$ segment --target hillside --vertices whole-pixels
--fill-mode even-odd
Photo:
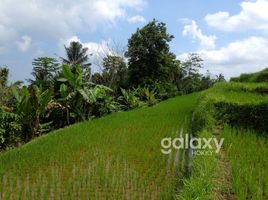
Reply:
[[[58,130],[36,139],[19,148],[8,151],[0,155],[0,179],[0,199],[7,199],[166,199],[242,199],[268,199],[268,175],[267,171],[268,163],[267,157],[268,153],[267,123],[268,103],[267,95],[268,87],[267,83],[232,83],[219,83],[205,91],[189,95],[181,96],[164,101],[152,107],[145,107],[125,112],[116,113],[97,119],[80,123]],[[193,159],[189,159],[189,150],[173,151],[167,155],[161,153],[161,140],[166,137],[174,138],[179,136],[182,129],[184,133],[192,133],[198,138],[212,138],[225,139],[219,153],[194,155]],[[209,149],[202,149],[201,153],[206,153]]]
[[[267,68],[255,73],[246,73],[239,75],[241,76],[231,78],[231,80],[229,81],[238,82],[256,82],[254,83],[261,82],[268,82],[268,68]]]
[[[197,93],[167,100],[153,107],[148,107],[125,112],[117,113],[95,120],[77,124],[48,134],[32,141],[20,148],[12,150],[0,155],[0,175],[1,179],[0,186],[0,199],[49,199],[53,198],[58,199],[86,199],[90,198],[101,199],[170,199],[175,193],[178,175],[182,170],[184,166],[175,158],[178,154],[165,155],[161,153],[160,141],[164,136],[175,137],[176,132],[183,127],[186,132],[189,126],[188,122],[197,99]]]

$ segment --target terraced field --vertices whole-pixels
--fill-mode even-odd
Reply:
[[[162,154],[160,142],[163,137],[175,137],[179,129],[184,128],[184,133],[188,129],[192,111],[197,100],[197,94],[192,94],[171,99],[152,107],[147,107],[126,112],[117,113],[95,120],[78,124],[50,133],[31,142],[17,149],[12,150],[0,155],[0,199],[107,199],[172,199],[178,187],[178,179],[184,168],[182,157],[183,152],[166,155]]]
[[[192,125],[194,130],[199,137],[217,137],[220,139],[224,138],[224,145],[219,154],[211,156],[195,156],[193,160],[193,166],[190,178],[186,179],[182,192],[178,195],[178,199],[209,199],[213,200],[218,199],[235,199],[242,200],[249,199],[264,200],[268,199],[268,174],[267,170],[268,164],[268,136],[268,101],[267,97],[268,83],[230,83],[220,83],[201,93],[198,104],[195,108],[193,113],[195,120]]]

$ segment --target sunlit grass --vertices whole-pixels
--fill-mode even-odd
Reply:
[[[80,123],[54,132],[34,140],[20,148],[12,150],[0,155],[0,199],[114,199],[170,199],[174,194],[182,163],[177,164],[176,154],[162,155],[160,143],[163,137],[175,137],[176,131],[182,128],[187,129],[192,110],[196,102],[196,94],[171,99],[152,107],[137,109],[127,112],[117,113],[92,121]]]

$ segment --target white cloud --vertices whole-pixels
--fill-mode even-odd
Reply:
[[[94,54],[92,55],[101,54],[107,54],[105,55],[112,53],[112,52],[109,47],[111,40],[103,40],[99,43],[93,42],[83,42],[76,36],[72,36],[64,42],[65,47],[66,46],[69,46],[70,42],[75,41],[81,43],[83,46],[88,48],[88,53],[89,55]],[[63,46],[62,44],[59,45]]]
[[[146,22],[146,20],[143,16],[137,15],[130,17],[126,20],[130,23],[142,23]]]
[[[265,67],[267,67],[268,61],[268,39],[260,37],[254,37],[254,36],[245,39],[233,42],[221,48],[213,50],[201,50],[197,52],[201,54],[203,60],[207,70],[208,68],[213,74],[217,74],[222,73],[228,78],[239,75],[239,74],[243,73],[259,71]],[[179,59],[184,59],[187,54],[178,55]]]
[[[16,42],[16,44],[18,48],[21,52],[25,52],[28,51],[29,47],[30,47],[31,43],[32,42],[31,37],[30,37],[26,35],[24,36],[22,36],[20,40]]]
[[[194,40],[198,40],[200,43],[200,48],[207,49],[214,49],[215,47],[215,40],[217,39],[216,36],[212,35],[204,35],[202,31],[198,26],[194,20],[190,21],[192,22],[186,24],[184,27],[183,32],[183,36],[189,36],[193,38]],[[188,20],[187,22],[189,22]]]
[[[117,18],[126,18],[126,13],[127,9],[141,9],[145,4],[145,0],[76,0],[78,1],[68,0],[57,1],[51,0],[1,0],[0,13],[0,30],[4,30],[11,31],[18,35],[26,34],[42,38],[52,37],[58,39],[58,38],[69,37],[79,31],[93,31],[100,27],[105,28],[109,25],[114,24]],[[4,33],[0,31],[1,35]]]
[[[221,11],[217,13],[212,14],[208,14],[205,18],[205,20],[209,26],[211,26],[219,29],[225,31],[233,31],[256,30],[260,30],[266,32],[267,32],[268,28],[268,1],[266,0],[257,0],[255,1],[245,1],[240,4],[241,8],[241,10],[238,14],[232,15],[229,14],[231,13]]]

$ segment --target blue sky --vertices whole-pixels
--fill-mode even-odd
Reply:
[[[268,65],[268,0],[243,1],[239,0],[227,0],[223,1],[207,0],[171,0],[167,1],[155,0],[81,0],[74,1],[70,0],[55,1],[51,0],[1,0],[0,9],[0,65],[7,65],[11,71],[11,80],[24,80],[29,77],[32,69],[31,63],[34,57],[45,56],[57,57],[64,56],[63,44],[67,44],[72,40],[78,40],[89,48],[89,53],[93,53],[92,62],[97,63],[103,52],[111,52],[115,50],[114,46],[119,46],[122,50],[127,44],[127,40],[137,28],[141,27],[154,18],[167,24],[168,31],[176,37],[170,44],[173,52],[182,60],[186,58],[189,52],[199,52],[204,60],[204,71],[208,69],[213,74],[223,73],[228,78],[244,72],[258,71]],[[94,70],[98,70],[95,65]]]

